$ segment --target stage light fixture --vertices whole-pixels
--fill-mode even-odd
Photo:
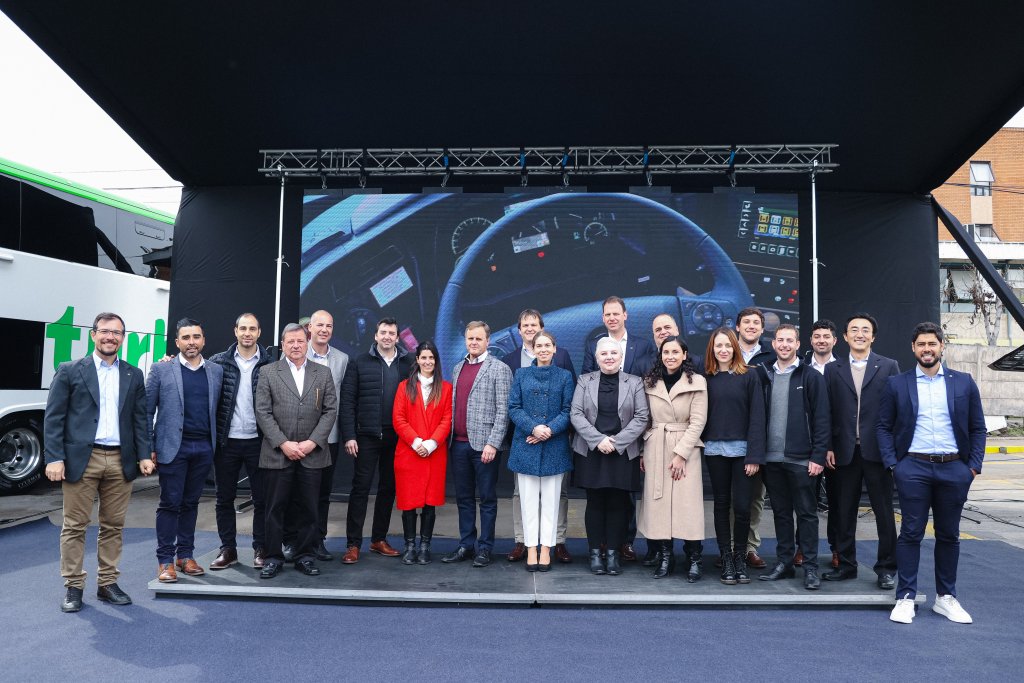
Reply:
[[[446,146],[443,151],[442,160],[444,171],[444,173],[440,187],[445,188],[453,175],[450,165],[450,154],[449,150]]]
[[[737,184],[735,168],[735,163],[737,152],[736,145],[731,145],[728,166],[726,173],[728,179],[731,187],[735,188]]]
[[[569,187],[569,178],[568,169],[567,169],[570,153],[569,147],[565,147],[563,153],[561,164],[561,180],[564,187]]]
[[[521,187],[527,187],[528,183],[528,172],[526,162],[526,155],[525,148],[521,146],[519,156],[521,172]]]
[[[647,186],[650,187],[653,185],[653,177],[649,167],[649,147],[644,144],[643,149],[642,166],[643,164],[643,175]]]

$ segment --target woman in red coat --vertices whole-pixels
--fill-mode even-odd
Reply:
[[[407,380],[401,382],[396,393],[393,411],[393,424],[398,437],[394,463],[396,486],[396,505],[402,512],[405,548],[402,558],[403,563],[424,565],[431,562],[430,546],[435,519],[435,507],[445,503],[445,479],[447,459],[447,441],[452,422],[452,385],[440,377],[441,364],[437,348],[432,342],[425,341],[416,348],[416,361]],[[422,507],[418,553],[416,547],[416,510]]]

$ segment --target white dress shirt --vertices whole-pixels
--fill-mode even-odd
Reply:
[[[290,359],[286,358],[285,359],[288,364],[299,395],[302,396],[304,385],[304,373],[308,361],[304,357],[301,366],[296,366]]]
[[[120,446],[119,419],[119,366],[120,360],[116,358],[112,363],[108,363],[100,358],[94,351],[93,358],[98,377],[100,404],[99,417],[94,442],[108,446]]]
[[[254,410],[252,383],[252,373],[260,358],[259,349],[248,359],[241,356],[236,347],[234,355],[234,360],[240,371],[239,381],[235,398],[235,402],[228,433],[229,438],[240,439],[252,439],[258,436],[257,425]]]

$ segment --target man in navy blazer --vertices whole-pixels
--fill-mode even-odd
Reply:
[[[512,372],[513,378],[517,370],[533,364],[535,357],[533,353],[533,340],[544,328],[543,317],[537,309],[526,309],[519,314],[518,329],[524,343],[502,358]],[[569,477],[562,478],[557,524],[556,544],[554,549],[555,559],[561,563],[571,563],[572,559],[565,542],[567,529],[568,500],[567,489]],[[507,557],[508,561],[513,562],[522,560],[526,553],[522,515],[518,485],[518,478],[514,478],[514,488],[512,500],[513,522],[515,545]],[[551,363],[570,372],[574,387],[577,376],[569,352],[565,349],[558,346]],[[503,450],[510,449],[514,426],[510,421]]]
[[[97,540],[98,598],[115,605],[131,605],[131,598],[116,584],[123,543],[123,527],[132,490],[132,482],[140,471],[144,475],[152,474],[154,463],[149,459],[150,443],[146,422],[144,378],[142,371],[117,358],[127,331],[123,319],[115,313],[105,312],[95,316],[90,336],[95,348],[88,357],[60,365],[50,386],[44,418],[45,472],[49,480],[62,482],[63,524],[60,536],[60,570],[65,581],[66,595],[60,606],[63,612],[77,612],[83,607],[85,534],[97,496],[99,500],[99,530]]]
[[[880,400],[888,378],[899,373],[898,362],[871,351],[877,332],[877,322],[869,313],[854,313],[846,322],[844,338],[850,350],[849,358],[824,364],[824,375],[830,401],[832,421],[831,443],[826,458],[832,490],[830,494],[829,523],[835,527],[835,549],[840,565],[822,576],[825,580],[836,581],[857,577],[856,532],[861,490],[866,485],[878,536],[877,558],[874,567],[879,588],[889,590],[894,588],[896,565],[895,553],[896,531],[893,504],[893,484],[891,472],[883,465],[875,431]]]
[[[641,377],[652,368],[657,354],[654,345],[645,338],[628,335],[626,327],[628,316],[624,299],[617,296],[610,296],[603,302],[602,316],[606,331],[593,337],[587,341],[584,354],[582,374],[597,371],[598,367],[595,359],[597,341],[602,337],[610,336],[624,346],[624,358],[622,371]]]
[[[180,353],[169,361],[156,364],[151,368],[146,387],[148,421],[151,426],[151,438],[160,484],[160,498],[156,513],[158,580],[165,583],[177,582],[177,570],[196,577],[205,573],[194,558],[194,539],[199,500],[207,477],[212,467],[216,441],[217,409],[223,381],[223,367],[215,363],[206,363],[202,355],[205,342],[201,323],[185,317],[177,323],[176,344]]]
[[[891,621],[910,624],[913,619],[921,541],[932,509],[935,539],[934,561],[937,597],[932,610],[957,623],[971,623],[971,617],[960,605],[956,597],[956,580],[959,551],[959,525],[961,513],[973,480],[981,471],[986,439],[986,429],[982,405],[977,385],[969,374],[951,370],[940,364],[945,341],[941,327],[929,321],[915,326],[911,345],[917,362],[915,369],[889,378],[881,398],[877,427],[878,444],[882,461],[892,472],[901,507],[902,523],[896,549],[898,575],[895,606],[890,615]]]

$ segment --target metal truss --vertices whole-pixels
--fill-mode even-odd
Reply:
[[[259,150],[264,160],[258,172],[269,177],[322,177],[413,176],[438,175],[444,177],[474,175],[583,175],[640,174],[649,175],[727,173],[828,173],[839,166],[830,160],[835,144],[785,145],[584,147],[577,148],[531,147],[522,148],[328,149]]]

